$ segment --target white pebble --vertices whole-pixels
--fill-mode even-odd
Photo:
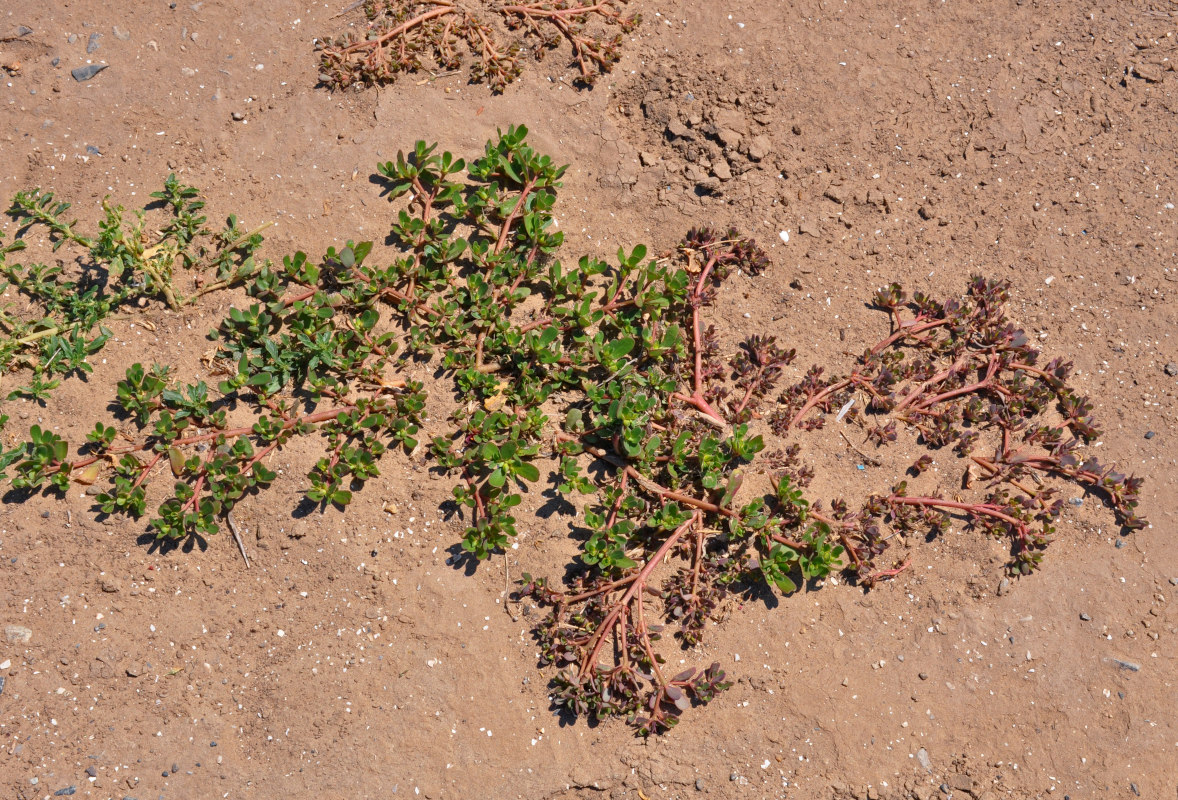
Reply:
[[[789,231],[787,230],[783,230],[779,232],[779,237],[783,243],[788,243],[790,238]]]

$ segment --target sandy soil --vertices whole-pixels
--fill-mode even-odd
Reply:
[[[238,507],[253,565],[248,571],[228,536],[166,554],[146,545],[141,523],[96,520],[81,492],[0,505],[0,623],[31,629],[31,641],[0,641],[0,794],[6,797],[183,798],[896,798],[1173,798],[1178,790],[1178,578],[1175,387],[1164,366],[1176,360],[1178,79],[1173,70],[1178,13],[1169,2],[631,2],[645,16],[613,73],[591,90],[576,90],[566,50],[533,65],[499,97],[457,75],[358,92],[318,89],[312,41],[359,18],[340,3],[12,1],[0,15],[0,194],[35,186],[53,190],[92,224],[104,198],[140,204],[170,170],[206,192],[212,219],[237,213],[249,226],[269,220],[268,257],[386,235],[390,210],[368,179],[377,163],[422,138],[470,155],[499,127],[525,122],[535,146],[570,164],[558,212],[569,259],[644,242],[661,251],[695,224],[737,225],[771,246],[772,267],[715,311],[724,343],[765,330],[799,351],[799,362],[849,365],[861,345],[886,334],[886,319],[863,305],[875,287],[894,280],[939,297],[959,293],[972,272],[1011,280],[1015,321],[1078,366],[1077,388],[1096,399],[1104,457],[1148,477],[1141,508],[1153,526],[1123,538],[1096,496],[1069,508],[1042,570],[997,593],[1006,554],[999,543],[958,532],[912,550],[913,568],[871,593],[840,582],[767,604],[736,605],[693,660],[720,659],[737,685],[668,735],[641,741],[625,725],[563,721],[551,712],[527,619],[504,603],[505,570],[557,573],[573,554],[565,520],[525,515],[520,547],[468,573],[449,564],[463,525],[438,510],[450,489],[416,462],[393,456],[347,511],[292,517],[301,486],[292,480]],[[235,298],[225,293],[179,315],[148,307],[144,325],[120,321],[89,383],[67,382],[46,407],[11,400],[6,443],[37,421],[79,441],[128,363],[153,360],[178,364],[181,379],[204,378],[205,334]],[[815,456],[818,496],[886,487],[887,469],[855,469],[855,456],[836,439]],[[302,476],[314,454],[293,447],[271,465]],[[110,67],[81,83],[69,71],[92,62]]]

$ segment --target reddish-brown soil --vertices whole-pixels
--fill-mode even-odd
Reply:
[[[526,609],[505,601],[505,569],[555,575],[574,553],[566,519],[524,514],[520,546],[468,573],[447,563],[463,524],[438,510],[450,489],[420,462],[392,455],[347,511],[292,517],[313,451],[288,449],[272,462],[292,479],[238,506],[252,569],[225,535],[201,547],[162,552],[143,543],[143,523],[96,519],[80,487],[64,501],[41,496],[0,506],[0,625],[30,628],[30,642],[0,641],[0,796],[25,800],[63,794],[99,798],[946,798],[1173,798],[1178,790],[1178,579],[1175,381],[1163,368],[1177,359],[1178,76],[1173,72],[1178,15],[1170,2],[656,2],[632,0],[645,17],[614,72],[590,91],[573,88],[567,50],[548,56],[498,97],[461,77],[410,76],[379,90],[333,93],[317,87],[312,38],[337,32],[359,13],[333,18],[347,3],[14,1],[0,13],[0,198],[35,185],[57,192],[89,226],[103,197],[140,205],[170,170],[205,191],[214,220],[236,212],[249,226],[270,220],[268,257],[368,238],[383,243],[391,209],[368,180],[376,164],[422,138],[469,156],[499,127],[525,122],[535,147],[570,165],[558,211],[569,260],[643,242],[662,251],[694,225],[738,226],[771,247],[769,272],[727,291],[714,316],[726,345],[751,332],[772,332],[809,362],[839,370],[886,331],[886,318],[864,306],[875,287],[892,281],[941,297],[960,293],[973,272],[1012,281],[1014,321],[1077,365],[1076,387],[1094,398],[1105,431],[1098,454],[1148,478],[1140,507],[1153,526],[1124,538],[1096,495],[1068,508],[1042,569],[997,593],[1007,555],[1000,543],[961,532],[910,549],[913,567],[870,593],[841,581],[775,603],[734,605],[691,661],[720,660],[737,684],[667,735],[641,741],[623,724],[563,720],[551,712]],[[206,334],[236,296],[224,293],[181,315],[148,307],[141,323],[120,321],[89,382],[68,381],[45,407],[10,400],[6,447],[38,421],[79,443],[130,362],[174,363],[182,380],[205,379]],[[812,451],[818,497],[883,489],[896,472],[867,467],[837,438]],[[84,83],[69,74],[89,60],[110,67]]]

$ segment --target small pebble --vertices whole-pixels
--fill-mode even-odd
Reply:
[[[232,119],[236,121],[240,121],[244,119],[244,114],[239,111],[234,111],[231,115]]]
[[[169,771],[165,770],[161,772],[162,777],[166,778],[170,777],[171,773]]]
[[[7,659],[0,663],[0,670],[6,670],[10,668],[12,663],[10,659]]]
[[[32,33],[33,29],[23,25],[18,27],[17,36],[22,37]]]
[[[704,787],[703,779],[697,778],[695,783],[695,787],[697,791],[703,791]]]
[[[730,782],[735,782],[737,781],[739,777],[738,773],[734,771],[730,774],[729,778]]]
[[[1089,614],[1085,613],[1081,613],[1080,615],[1080,619],[1084,621],[1091,621],[1091,618]]]
[[[110,66],[105,64],[98,65],[92,64],[83,67],[79,67],[71,70],[71,76],[78,82],[83,82],[92,78]]]
[[[7,625],[4,630],[5,640],[10,643],[15,644],[27,644],[31,641],[33,633],[32,630],[26,627],[17,625]]]
[[[86,775],[90,777],[97,777],[97,769],[94,765],[89,765],[85,770]]]
[[[178,772],[180,768],[178,764],[174,762],[171,766],[171,773],[174,774]]]
[[[922,680],[927,680],[929,676],[926,672],[919,672],[918,677]]]
[[[92,53],[99,49],[99,42],[100,34],[96,33],[90,33],[86,48],[87,54]]]
[[[1121,549],[1126,546],[1126,541],[1123,539],[1118,539],[1115,544],[1115,549]]]
[[[1152,431],[1148,431],[1144,434],[1144,438],[1148,440],[1153,438],[1157,435],[1156,434],[1155,432],[1151,430]]]
[[[1178,586],[1178,577],[1172,577],[1168,579],[1171,585]]]
[[[1178,375],[1178,363],[1172,362],[1168,362],[1164,367],[1164,371],[1166,375],[1173,377]]]
[[[6,679],[4,676],[0,676],[0,694],[4,693],[3,692],[6,681]]]
[[[1000,582],[997,588],[997,595],[1002,596],[1006,594],[1009,590],[1010,582],[1008,578],[1003,578]]]
[[[54,794],[54,796],[68,796],[72,795],[76,793],[76,786],[72,785],[65,788],[57,790]]]

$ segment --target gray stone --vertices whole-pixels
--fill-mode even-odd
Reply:
[[[1000,582],[997,588],[997,596],[1003,596],[1008,593],[1010,586],[1010,580],[1007,578],[1003,578]]]
[[[112,27],[113,35],[120,40],[124,41],[129,40],[130,36],[130,31],[123,30],[116,26]]]
[[[94,77],[101,72],[109,67],[109,65],[103,64],[99,65],[95,64],[91,64],[83,67],[79,67],[71,70],[71,76],[78,82],[84,82]]]
[[[1164,367],[1164,371],[1166,375],[1173,377],[1178,375],[1178,363],[1172,362],[1168,362]]]
[[[931,773],[932,769],[931,760],[925,748],[920,748],[917,752],[916,756],[918,761],[923,768]]]
[[[101,38],[101,34],[95,32],[90,34],[86,47],[86,53],[89,54],[94,52],[100,48],[99,39]]]
[[[7,625],[4,630],[6,642],[17,644],[26,644],[30,642],[33,634],[32,630],[26,627],[17,625]]]

